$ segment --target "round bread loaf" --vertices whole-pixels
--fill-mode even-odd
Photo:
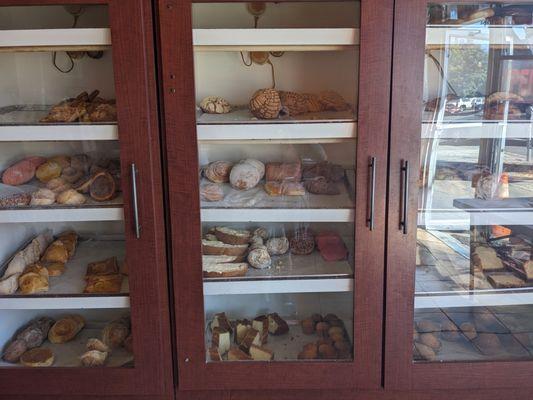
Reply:
[[[264,173],[264,164],[262,173],[261,170],[256,163],[250,163],[249,160],[244,160],[233,166],[230,175],[230,182],[233,188],[240,190],[246,190],[254,188],[258,184],[262,177]]]
[[[30,367],[47,367],[52,365],[54,361],[54,355],[52,351],[48,348],[37,347],[27,351],[20,357],[20,363],[25,366]]]
[[[251,113],[256,117],[262,119],[274,119],[278,117],[280,112],[282,108],[281,101],[279,94],[276,90],[272,89],[260,89],[254,93],[250,101],[249,106]]]
[[[58,162],[49,160],[43,164],[38,167],[36,171],[36,176],[41,182],[45,183],[51,180],[51,179],[59,177],[61,175],[62,169],[61,165]]]
[[[56,198],[56,194],[52,190],[45,188],[42,188],[33,193],[32,192],[32,197],[30,203],[31,206],[46,206],[55,203]]]
[[[248,255],[247,259],[249,263],[253,268],[260,269],[265,269],[271,267],[271,259],[269,254],[266,248],[257,248],[250,251]]]

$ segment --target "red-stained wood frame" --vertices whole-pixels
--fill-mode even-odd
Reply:
[[[107,0],[65,0],[61,1],[39,0],[0,0],[0,6],[87,4],[108,4],[113,53],[113,62],[117,107],[124,204],[127,261],[129,269],[129,278],[132,326],[134,344],[135,366],[131,368],[0,368],[0,397],[12,398],[16,395],[29,397],[51,395],[56,398],[88,395],[93,398],[104,396],[133,395],[153,399],[173,398],[173,376],[166,252],[160,148],[157,107],[157,94],[152,15],[152,6],[150,0]],[[134,162],[138,170],[138,189],[140,222],[142,227],[140,240],[135,238],[131,204],[131,185],[130,166]]]
[[[394,46],[393,59],[389,193],[388,231],[387,240],[387,283],[385,357],[384,380],[386,389],[417,390],[444,389],[459,389],[533,387],[533,361],[498,362],[412,363],[412,336],[414,312],[414,294],[416,255],[416,229],[418,198],[418,171],[419,161],[425,42],[426,12],[428,3],[446,3],[442,1],[411,0],[397,0],[395,6]],[[402,160],[408,160],[410,165],[408,212],[410,226],[405,236],[399,228],[401,203],[400,168]],[[455,0],[450,3],[474,4],[487,2],[471,0]],[[519,0],[511,3],[532,3]]]
[[[355,305],[354,328],[355,358],[353,362],[206,363],[204,335],[204,315],[200,240],[201,232],[198,180],[198,154],[195,117],[195,102],[191,10],[191,0],[158,0],[159,39],[163,100],[163,118],[170,213],[173,280],[175,304],[175,325],[179,390],[208,389],[227,389],[378,388],[381,384],[385,217],[386,171],[391,64],[393,0],[361,0],[361,28],[358,130],[357,161],[355,285],[354,298]],[[375,227],[372,232],[366,226],[368,199],[368,163],[371,156],[377,157]]]

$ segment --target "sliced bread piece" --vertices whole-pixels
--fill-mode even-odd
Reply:
[[[251,237],[251,232],[247,230],[242,230],[225,227],[216,227],[214,233],[218,240],[223,242],[227,244],[238,245],[248,244]]]
[[[228,353],[228,360],[231,361],[235,361],[252,360],[252,357],[237,347],[231,347]]]
[[[268,315],[268,330],[270,334],[275,335],[281,335],[286,333],[289,331],[289,327],[286,321],[281,318],[277,313],[272,313]]]
[[[218,263],[214,264],[203,265],[203,276],[209,278],[234,277],[238,277],[245,276],[248,270],[248,263]]]
[[[251,357],[254,361],[270,361],[274,359],[274,352],[264,347],[257,346],[255,345],[251,345],[250,349],[250,353]]]
[[[230,348],[231,343],[230,332],[217,327],[212,330],[212,345],[218,348],[219,353],[222,355],[226,353]]]
[[[238,245],[227,244],[220,241],[212,241],[204,239],[202,241],[202,254],[207,255],[218,255],[239,256],[243,256],[246,252],[248,248],[248,244]]]
[[[249,352],[250,347],[251,345],[255,345],[259,346],[262,344],[261,340],[261,336],[260,332],[253,328],[249,328],[244,336],[242,340],[239,344],[239,348],[245,352]]]

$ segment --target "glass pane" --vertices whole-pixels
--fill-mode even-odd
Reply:
[[[489,3],[481,5],[429,4],[426,32],[426,51],[419,193],[414,341],[413,357],[415,361],[459,361],[532,359],[531,318],[533,314],[533,264],[532,257],[533,235],[533,122],[533,41],[532,30],[533,4],[516,4]]]
[[[201,205],[204,286],[206,361],[309,361],[322,359],[344,361],[353,359],[353,316],[355,172],[359,5],[355,2],[323,3],[277,3],[193,4],[195,78]],[[335,74],[326,73],[334,68]]]
[[[60,6],[4,7],[0,8],[0,135],[0,342],[0,367],[87,367],[92,366],[133,367],[133,360],[125,240],[120,158],[109,24],[107,6]]]

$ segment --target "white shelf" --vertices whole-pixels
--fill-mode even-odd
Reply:
[[[193,44],[195,50],[206,51],[238,51],[242,50],[253,51],[267,50],[288,51],[332,51],[348,49],[359,44],[359,29],[349,28],[294,28],[290,29],[193,29]]]
[[[64,274],[57,277],[49,277],[49,288],[48,292],[31,295],[24,295],[19,292],[9,296],[0,296],[0,309],[63,309],[129,308],[129,286],[127,277],[124,277],[120,294],[100,295],[82,294],[85,287],[85,275],[88,263],[105,259],[115,255],[121,264],[125,256],[125,245],[123,240],[83,240],[78,243],[75,255],[66,265]]]
[[[508,46],[513,47],[520,46],[531,47],[533,42],[533,30],[524,25],[505,26],[467,25],[428,25],[426,28],[426,47],[460,46],[471,45],[480,46],[485,45]]]
[[[354,222],[354,209],[201,209],[201,215],[202,222],[251,222],[255,221],[260,222]]]
[[[13,141],[21,142],[28,141],[93,141],[118,140],[118,130],[117,125],[90,125],[48,124],[23,126],[25,125],[12,126],[0,125],[0,142]]]
[[[423,122],[421,134],[422,138],[434,138],[473,139],[495,138],[499,139],[510,138],[516,139],[529,138],[533,137],[533,124],[529,121],[520,121],[510,122],[496,121],[492,122],[484,121],[475,121],[451,122]]]
[[[298,119],[259,120],[253,117],[248,110],[237,110],[227,114],[216,115],[201,113],[197,113],[197,133],[199,141],[255,141],[281,142],[294,141],[301,143],[307,141],[314,143],[319,142],[335,142],[355,139],[357,132],[357,123],[352,112],[346,113],[342,112],[316,113],[305,114]]]
[[[204,295],[218,295],[241,294],[263,294],[286,293],[307,293],[330,292],[349,292],[353,291],[353,278],[333,278],[331,279],[302,279],[280,280],[255,280],[233,281],[212,281],[204,282]]]
[[[415,309],[436,308],[470,307],[526,305],[533,304],[533,288],[524,288],[522,289],[507,289],[479,290],[475,292],[437,292],[434,294],[415,295]]]
[[[89,221],[122,221],[124,216],[122,207],[97,207],[93,208],[64,208],[32,209],[30,208],[20,209],[0,210],[0,223],[16,223],[39,222],[66,222]]]
[[[111,34],[109,28],[74,28],[72,29],[39,29],[17,30],[2,30],[0,33],[0,51],[50,51],[73,50],[103,50],[108,49],[111,45]]]

